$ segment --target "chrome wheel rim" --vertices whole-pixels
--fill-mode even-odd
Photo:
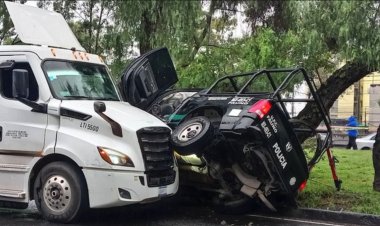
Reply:
[[[178,134],[178,139],[183,142],[185,142],[192,139],[198,135],[199,135],[203,128],[203,126],[202,124],[198,122],[193,122],[195,123],[190,124],[180,131],[179,136]]]
[[[53,211],[62,211],[67,208],[72,198],[71,189],[70,185],[64,177],[56,175],[49,178],[46,182],[43,188],[43,197],[47,207]]]

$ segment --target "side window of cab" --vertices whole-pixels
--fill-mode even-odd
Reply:
[[[13,99],[12,86],[12,70],[17,69],[23,69],[28,71],[29,77],[29,95],[27,99],[31,100],[32,101],[37,101],[37,100],[39,96],[38,89],[38,85],[33,72],[28,62],[15,62],[14,66],[11,68],[0,69],[0,91],[2,96],[9,99]]]

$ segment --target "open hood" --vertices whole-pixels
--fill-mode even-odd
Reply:
[[[84,51],[86,50],[82,47],[70,28],[61,14],[54,12],[40,9],[36,7],[19,4],[11,2],[5,1],[5,3],[16,30],[18,36],[22,42],[27,44],[44,45],[55,47],[70,49],[74,48],[77,50]]]
[[[176,71],[168,51],[167,48],[159,48],[151,51],[135,59],[124,71],[121,79],[121,90],[126,101],[127,101],[132,105],[144,110],[146,110],[159,95],[172,86],[178,81]]]

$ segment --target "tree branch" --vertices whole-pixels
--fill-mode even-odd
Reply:
[[[317,95],[319,96],[327,111],[332,107],[334,103],[338,98],[347,88],[367,75],[376,69],[371,69],[365,64],[358,62],[352,62],[347,62],[344,66],[337,70],[332,73],[329,77],[320,87],[317,91]],[[317,105],[313,102],[308,102],[296,118],[300,119],[307,122],[312,128],[317,128],[321,121],[322,117],[317,109]],[[308,136],[308,134],[303,134],[305,135],[298,137],[302,143]]]
[[[85,18],[80,14],[80,11],[79,13],[76,9],[74,12],[76,15],[77,13],[78,18],[79,16],[84,22]]]
[[[91,48],[92,38],[92,30],[93,14],[93,6],[94,8],[93,0],[90,0],[89,3],[89,26],[88,30],[89,38],[89,52],[92,52],[92,46]]]
[[[375,14],[373,18],[371,19],[373,20],[370,19],[372,23],[372,26],[375,27],[376,25],[376,21],[378,13],[380,10],[380,2],[377,6],[377,9],[375,10]]]
[[[101,6],[100,12],[98,24],[96,34],[95,41],[95,45],[94,52],[97,53],[98,53],[99,36],[100,34],[102,23],[102,19],[104,8],[104,1],[101,1],[101,3],[100,8]]]
[[[195,34],[193,37],[194,41],[194,46],[189,56],[187,61],[181,64],[181,67],[186,67],[190,65],[190,61],[191,61],[194,59],[200,48],[201,47],[204,40],[210,30],[212,19],[212,17],[216,9],[216,0],[211,0],[209,11],[206,15],[206,21],[202,31],[199,37],[198,38]]]
[[[237,13],[246,13],[243,11],[235,9],[223,8],[216,8],[216,10],[227,11]]]
[[[223,46],[215,44],[208,43],[208,44],[201,45],[201,47],[211,47],[223,49],[232,49],[229,47]]]

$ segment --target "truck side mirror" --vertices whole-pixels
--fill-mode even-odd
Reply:
[[[94,111],[97,113],[102,113],[106,111],[106,106],[104,102],[103,102],[98,101],[94,102]]]
[[[13,60],[6,60],[8,61],[1,62],[0,65],[0,69],[10,69],[14,67],[15,61]]]
[[[29,78],[28,71],[23,69],[14,69],[12,72],[12,93],[14,98],[28,98],[29,94]]]

